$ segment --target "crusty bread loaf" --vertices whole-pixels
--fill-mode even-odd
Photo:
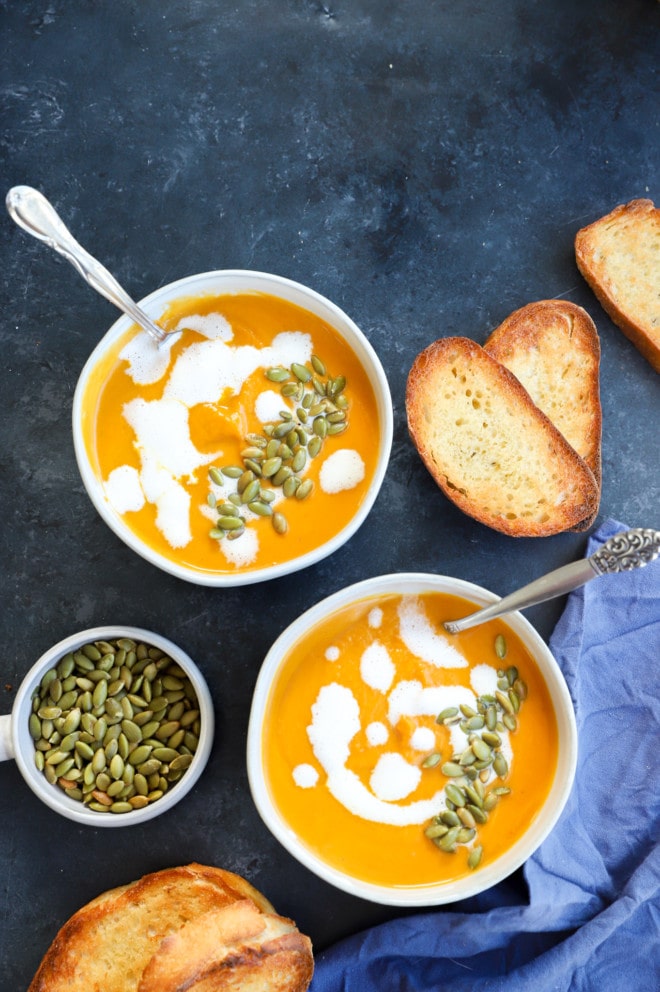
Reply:
[[[305,992],[311,978],[313,962],[310,940],[298,932],[292,922],[276,916],[270,902],[241,876],[217,868],[193,864],[152,873],[130,884],[105,892],[75,913],[59,931],[46,954],[27,992],[146,992],[153,987],[153,974],[166,974],[167,968],[157,963],[160,956],[172,965],[176,949],[176,974],[189,969],[184,983],[160,988],[191,988],[198,992],[214,992],[221,989],[268,989],[274,965],[278,976],[289,976],[291,992]],[[201,947],[200,920],[204,918],[217,941],[214,958],[208,941]],[[250,918],[251,928],[240,921]],[[222,932],[228,939],[222,944]],[[260,975],[266,980],[258,985]]]
[[[635,199],[626,204],[619,205],[612,212],[578,231],[575,240],[575,251],[578,268],[613,321],[633,343],[656,371],[660,372],[660,211],[649,199]]]
[[[193,919],[177,932],[165,938],[145,969],[137,992],[216,992],[227,989],[238,989],[242,992],[285,992],[307,988],[312,978],[312,960],[308,939],[302,935],[291,921],[273,914],[263,914],[251,900],[243,900]]]
[[[417,356],[408,377],[406,403],[409,431],[420,455],[441,489],[461,510],[490,527],[512,536],[546,536],[572,528],[593,514],[598,502],[598,487],[590,469],[541,410],[534,403],[517,378],[475,342],[462,336],[437,340]]]
[[[600,342],[594,322],[584,309],[568,301],[554,299],[531,303],[517,310],[505,319],[486,341],[484,347],[488,353],[512,372],[525,388],[536,405],[543,411],[590,468],[600,491],[601,485],[601,449],[602,417],[599,382]],[[586,530],[593,522],[598,508],[577,529]]]

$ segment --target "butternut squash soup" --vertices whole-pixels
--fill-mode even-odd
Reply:
[[[158,349],[144,332],[131,328],[106,352],[89,374],[81,407],[83,440],[89,463],[102,483],[104,497],[139,540],[164,558],[202,572],[231,574],[259,570],[298,558],[330,541],[353,520],[368,495],[380,454],[378,408],[371,382],[357,355],[337,331],[317,315],[289,301],[267,293],[246,291],[183,298],[171,303],[158,322],[169,331],[180,331]]]
[[[549,691],[536,663],[516,633],[498,619],[453,637],[442,633],[442,622],[470,612],[471,606],[462,598],[438,592],[370,597],[339,609],[310,629],[286,654],[268,696],[263,724],[262,759],[266,783],[273,804],[289,828],[310,851],[337,870],[365,882],[392,887],[429,886],[460,878],[494,861],[524,834],[539,812],[553,784],[558,754],[558,727]]]

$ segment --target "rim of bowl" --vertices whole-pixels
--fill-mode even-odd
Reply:
[[[300,840],[288,825],[271,797],[262,762],[262,726],[274,678],[286,654],[307,630],[343,606],[376,595],[439,592],[461,596],[479,607],[498,601],[497,595],[474,583],[446,576],[412,572],[382,575],[353,584],[327,597],[306,611],[284,630],[267,653],[256,682],[248,726],[247,749],[248,778],[253,800],[264,823],[289,853],[318,877],[351,895],[386,905],[414,907],[440,905],[464,899],[486,890],[512,874],[535,852],[555,826],[568,799],[574,780],[577,762],[577,730],[573,705],[561,670],[543,639],[527,620],[518,612],[508,615],[504,620],[532,654],[548,687],[557,720],[559,746],[554,780],[545,801],[523,837],[491,863],[458,880],[409,887],[387,886],[359,880],[326,863]]]
[[[331,555],[348,541],[364,522],[378,496],[388,467],[393,437],[393,414],[391,394],[388,381],[377,353],[357,324],[337,305],[313,289],[285,277],[255,270],[227,269],[210,271],[181,278],[156,290],[138,302],[140,307],[156,320],[166,304],[181,296],[208,293],[269,292],[310,311],[331,325],[348,343],[365,369],[375,395],[380,431],[379,457],[370,485],[358,510],[342,530],[322,545],[291,560],[251,571],[237,572],[211,572],[180,564],[149,547],[130,529],[104,496],[103,487],[90,462],[81,430],[83,398],[90,374],[109,346],[135,323],[123,314],[108,329],[87,360],[78,379],[73,397],[72,420],[75,457],[86,492],[103,520],[124,543],[141,557],[160,569],[185,581],[213,587],[234,587],[262,582],[301,570]]]
[[[95,827],[119,827],[140,824],[162,814],[181,801],[197,782],[208,761],[214,737],[214,713],[211,695],[206,682],[199,669],[186,652],[167,638],[145,629],[129,626],[108,625],[92,628],[71,635],[49,648],[30,669],[22,681],[12,708],[11,737],[15,760],[27,784],[39,799],[56,812],[76,822]],[[29,733],[28,724],[31,695],[45,672],[67,653],[90,641],[113,638],[128,637],[145,642],[164,651],[185,670],[196,692],[200,710],[200,739],[193,760],[183,776],[160,798],[142,809],[115,815],[99,813],[86,807],[79,801],[68,798],[59,788],[50,785],[33,763],[34,743]]]

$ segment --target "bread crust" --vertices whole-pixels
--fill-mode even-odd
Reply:
[[[575,238],[575,255],[578,268],[608,315],[653,367],[656,372],[660,372],[660,268],[657,244],[660,237],[660,209],[656,208],[652,200],[640,198],[617,206],[611,212],[578,231]]]
[[[490,527],[511,536],[548,536],[574,527],[593,514],[598,504],[598,487],[592,472],[544,413],[535,404],[516,377],[475,342],[462,336],[437,340],[417,356],[409,374],[406,393],[406,408],[410,435],[430,473],[447,497],[466,513]]]
[[[271,992],[303,992],[311,982],[313,967],[310,940],[299,932],[292,921],[274,914],[262,914],[251,900],[242,900],[193,919],[177,932],[165,938],[145,969],[137,992],[216,992],[233,989],[267,989]]]
[[[532,400],[547,416],[590,468],[598,486],[599,498],[602,485],[602,413],[599,382],[600,344],[596,326],[586,310],[570,301],[551,299],[530,303],[513,312],[494,330],[484,345],[485,350],[514,374],[530,395]],[[597,507],[593,514],[574,529],[587,530],[597,515]]]
[[[137,992],[145,970],[162,945],[193,921],[207,914],[216,914],[239,903],[249,903],[253,918],[279,920],[270,902],[253,886],[239,875],[222,869],[195,863],[151,873],[131,883],[105,892],[81,908],[62,926],[45,955],[27,992]],[[297,969],[301,953],[312,969],[311,943],[301,936],[295,961]],[[291,988],[301,992],[308,987],[301,983]],[[298,933],[292,921],[287,921],[293,932]]]

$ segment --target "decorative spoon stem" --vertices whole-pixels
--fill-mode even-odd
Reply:
[[[91,287],[128,315],[148,333],[159,345],[168,336],[131,298],[108,271],[75,240],[51,204],[39,191],[27,186],[17,186],[10,189],[6,197],[7,210],[14,221],[23,229],[48,245],[67,259]]]
[[[647,528],[637,528],[616,534],[603,544],[602,548],[587,558],[562,566],[493,604],[459,620],[445,622],[443,626],[450,634],[458,633],[498,617],[548,600],[563,595],[597,577],[603,575],[632,570],[652,562],[660,553],[660,531]]]

